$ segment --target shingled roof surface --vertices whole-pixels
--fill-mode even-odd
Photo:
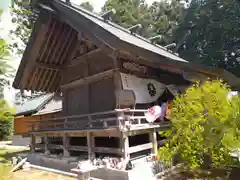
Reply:
[[[37,113],[42,110],[47,103],[54,97],[54,93],[49,94],[41,95],[39,96],[29,100],[22,105],[17,106],[16,109],[16,116],[27,115],[31,115]]]
[[[138,59],[142,64],[150,67],[159,68],[169,71],[174,72],[178,71],[182,72],[187,71],[192,71],[202,73],[216,77],[219,77],[232,82],[229,84],[236,86],[240,86],[240,79],[224,71],[222,76],[217,69],[194,64],[190,63],[169,51],[163,47],[152,43],[148,40],[108,20],[102,19],[104,18],[85,10],[78,6],[60,1],[61,0],[49,0],[38,4],[41,10],[32,33],[27,47],[25,51],[16,76],[13,85],[14,88],[47,92],[55,92],[59,91],[61,76],[60,72],[62,69],[72,59],[69,59],[74,50],[78,40],[78,36],[82,34],[85,37],[100,49],[102,53],[111,54],[119,51],[129,53]],[[54,65],[53,69],[40,66],[42,65]],[[50,24],[55,24],[55,23],[59,24],[56,27]],[[70,39],[62,38],[63,37],[68,37],[69,34]],[[60,54],[66,54],[63,56],[57,56]],[[54,33],[56,31],[59,33]]]
[[[65,3],[58,0],[53,0],[53,6],[61,12],[65,12],[66,14],[64,15],[68,16],[68,14],[67,10],[70,12],[75,14],[75,16],[83,18],[86,20],[90,21],[95,24],[95,28],[93,29],[88,29],[91,31],[95,32],[97,36],[101,37],[101,33],[103,33],[96,27],[98,26],[102,28],[105,31],[109,33],[114,36],[120,40],[130,44],[147,50],[165,57],[176,61],[185,62],[189,62],[185,60],[174,54],[170,52],[165,48],[159,45],[154,44],[150,41],[139,35],[131,33],[129,30],[122,27],[110,21],[106,20],[105,21],[102,17],[88,11],[78,6],[72,4],[70,5]],[[79,19],[79,23],[80,22],[84,25],[85,23]],[[85,28],[89,28],[86,25]]]

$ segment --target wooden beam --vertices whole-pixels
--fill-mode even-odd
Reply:
[[[80,19],[81,23],[79,23],[79,17],[76,16],[76,12],[70,11],[69,11],[68,7],[58,2],[53,1],[54,6],[61,11],[65,11],[67,13],[64,15],[63,16],[60,12],[58,15],[60,18],[72,27],[77,31],[79,32],[83,32],[84,36],[85,36],[89,39],[91,39],[91,41],[103,51],[107,54],[109,54],[113,52],[113,47],[109,45],[109,44],[98,37],[93,33],[95,32],[90,31],[84,27],[88,27],[84,25],[86,25],[86,21],[85,19],[81,20]],[[96,28],[99,29],[98,27],[95,27],[94,31]],[[72,17],[73,18],[68,18],[68,17]],[[107,35],[110,36],[111,36],[110,34]],[[113,34],[112,37],[114,37],[114,35]],[[75,7],[70,7],[73,8]],[[70,12],[70,15],[69,13]]]
[[[48,144],[48,148],[51,149],[55,149],[62,150],[63,149],[63,145],[52,144]]]
[[[122,153],[121,149],[117,148],[100,147],[99,147],[93,147],[90,151],[92,151],[100,153],[106,153],[115,154],[122,155]],[[89,149],[87,146],[70,146],[69,145],[68,150],[76,151],[80,151],[89,152]]]
[[[49,64],[38,62],[36,62],[36,67],[46,69],[60,71],[62,67],[58,65],[53,64]]]
[[[69,151],[70,139],[66,134],[64,134],[63,139],[63,156],[65,157],[69,157],[70,155]]]
[[[35,147],[37,149],[44,149],[44,144],[36,144]]]
[[[137,131],[149,129],[164,130],[171,128],[171,125],[169,124],[156,124],[150,125],[147,123],[145,124],[140,124],[142,125],[135,124],[137,125],[131,125],[130,128],[127,128],[123,129],[123,133],[124,132],[131,134],[130,131]]]
[[[123,156],[124,159],[130,159],[129,146],[129,137],[124,133],[123,132],[120,138],[120,146]]]
[[[87,152],[88,151],[88,147],[84,146],[69,146],[69,150],[74,151],[83,151]]]
[[[161,69],[170,72],[177,73],[179,74],[183,72],[186,68],[187,63],[183,64],[184,63],[174,62],[177,64],[171,64],[166,61],[161,61],[161,57],[159,61],[151,61],[151,58],[150,60],[145,58],[146,57],[137,57],[130,53],[125,51],[118,51],[118,55],[117,53],[118,58],[123,58],[124,60],[124,57],[127,58],[126,61],[130,61],[135,62],[141,65],[143,65],[147,67],[153,67],[151,68]]]
[[[53,63],[57,61],[60,65],[61,64],[57,58],[56,59],[56,54],[61,54],[61,51],[59,51],[59,46],[60,48],[63,44],[65,36],[66,37],[64,33],[66,28],[66,25],[62,22],[59,21],[58,23],[60,24],[54,35],[54,37],[53,41],[51,45],[51,49],[49,51],[50,56],[48,57],[47,61],[51,63],[49,64],[55,64]],[[57,69],[52,69],[49,73],[48,77],[46,79],[45,86],[43,86],[44,88],[40,89],[47,92],[52,88],[52,85],[55,80],[56,75],[59,70]],[[65,41],[68,41],[66,38]],[[56,21],[58,21],[57,19]],[[46,85],[47,83],[47,87]]]
[[[114,72],[118,69],[114,69],[106,71],[90,76],[80,79],[76,80],[66,84],[60,85],[62,89],[63,88],[70,88],[82,85],[82,84],[91,83],[95,81],[99,81],[97,80],[102,79],[104,78],[113,76]]]
[[[95,55],[95,54],[100,52],[100,49],[98,48],[96,49],[95,49],[81,56],[74,58],[76,59],[71,60],[70,65],[69,63],[68,67],[74,66],[82,62],[82,60],[86,60],[85,59],[90,57],[94,55]]]
[[[48,136],[46,134],[44,137],[44,141],[45,145],[44,143],[45,147],[44,145],[45,153],[47,155],[49,155],[50,151],[49,153],[48,144]]]
[[[93,160],[95,157],[95,138],[90,131],[89,133],[88,131],[87,135],[87,139],[88,153],[88,158],[89,160]]]
[[[69,41],[67,45],[66,43],[66,46],[68,50],[68,51],[72,52],[68,54],[66,49],[64,49],[61,51],[65,50],[65,51],[61,58],[61,63],[64,64],[64,69],[67,68],[71,61],[73,59],[77,49],[77,38],[76,40],[77,32],[73,29],[71,29],[71,36],[69,37],[70,41],[70,43]]]
[[[129,154],[134,153],[145,150],[153,148],[152,147],[152,143],[145,143],[147,144],[137,145],[139,146],[134,146],[129,148],[129,153],[131,153]]]
[[[152,151],[151,149],[152,154],[157,155],[158,149],[157,135],[154,129],[149,133],[149,139],[152,145]]]
[[[29,74],[33,71],[35,62],[36,62],[36,58],[37,58],[40,52],[41,46],[44,41],[49,28],[48,24],[50,20],[48,15],[50,14],[46,13],[41,13],[37,21],[32,34],[31,37],[33,43],[31,46],[31,50],[29,49],[27,50],[29,51],[24,52],[23,58],[26,63],[27,58],[28,59],[31,59],[31,61],[29,61],[25,69],[22,68],[24,68],[23,61],[20,65],[20,70],[23,71],[20,78],[22,78],[22,80],[20,82],[20,89],[25,89],[27,85],[29,78]],[[17,73],[17,76],[20,76],[20,74]],[[30,48],[30,47],[26,47],[29,48]]]
[[[36,137],[33,135],[31,135],[31,143],[30,148],[32,152],[35,152],[36,142]]]
[[[150,130],[148,129],[144,129],[140,130],[137,130],[126,132],[128,135],[129,136],[133,136],[143,134],[149,134]]]
[[[115,148],[101,147],[95,147],[95,152],[102,153],[106,153],[115,154],[122,155],[122,152],[120,148]]]
[[[45,44],[43,45],[42,46],[44,51],[42,51],[39,57],[39,61],[40,61],[43,63],[47,62],[49,58],[49,57],[52,52],[51,50],[53,46],[53,42],[55,41],[57,35],[60,31],[59,23],[55,19],[51,17],[50,20],[54,23],[52,28],[50,29],[51,26],[49,24],[49,30],[48,35],[46,38]],[[50,83],[47,83],[45,77],[49,77],[49,73],[51,73],[51,70],[50,72],[48,71],[46,72],[45,70],[47,69],[43,68],[39,68],[38,67],[39,71],[36,75],[37,78],[36,79],[31,87],[31,89],[37,90],[38,91],[42,90],[40,85],[43,84],[47,85]],[[56,28],[58,32],[54,32],[55,28]],[[53,41],[52,38],[52,37],[54,37]],[[55,27],[58,26],[57,28]],[[50,40],[51,38],[51,42]]]

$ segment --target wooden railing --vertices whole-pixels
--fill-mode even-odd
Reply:
[[[96,113],[88,114],[76,115],[63,117],[50,119],[46,120],[35,121],[34,123],[30,122],[27,122],[29,126],[33,127],[32,128],[32,131],[50,131],[71,130],[75,130],[98,129],[106,129],[115,127],[116,128],[123,128],[129,125],[134,126],[148,124],[143,113],[148,111],[147,110],[135,109],[115,109],[115,110]]]

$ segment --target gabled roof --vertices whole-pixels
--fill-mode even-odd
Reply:
[[[181,71],[196,71],[211,75],[215,77],[220,77],[227,81],[230,79],[230,85],[240,85],[240,80],[235,76],[223,70],[193,64],[168,51],[161,46],[153,44],[148,40],[138,35],[132,33],[128,30],[118,25],[106,20],[99,16],[89,12],[80,7],[68,4],[59,0],[50,0],[45,4],[39,4],[41,12],[36,23],[27,47],[25,51],[16,76],[13,84],[13,88],[39,91],[52,92],[59,90],[60,82],[60,69],[67,64],[77,41],[79,32],[85,36],[95,45],[102,50],[99,55],[104,51],[110,54],[115,52],[117,50],[128,52],[140,59],[144,63],[155,68],[171,67],[181,69]],[[51,66],[50,68],[46,68],[46,65]],[[69,39],[64,39],[69,36]]]
[[[67,4],[61,1],[57,0],[53,0],[52,3],[53,7],[57,9],[58,12],[66,18],[73,27],[80,30],[81,29],[77,28],[78,24],[91,31],[95,36],[109,44],[115,48],[129,50],[124,48],[124,45],[130,45],[140,49],[135,50],[139,50],[138,54],[141,54],[140,50],[143,49],[153,53],[155,53],[166,58],[176,61],[185,62],[189,62],[172,53],[165,48],[159,45],[151,43],[152,42],[143,37],[136,34],[132,34],[129,30],[122,27],[110,21],[102,19],[104,18],[88,11],[78,6]]]
[[[138,35],[129,33],[130,31],[115,24],[109,21],[105,21],[102,17],[96,15],[76,6],[67,4],[59,0],[53,0],[48,2],[48,4],[40,4],[41,9],[39,17],[36,22],[26,49],[13,84],[13,87],[20,89],[34,90],[38,91],[55,92],[59,86],[59,73],[55,70],[50,73],[51,68],[47,68],[48,72],[41,66],[36,65],[37,60],[40,65],[46,64],[54,65],[54,66],[58,65],[59,69],[67,63],[67,57],[71,56],[71,52],[74,48],[72,44],[76,43],[76,33],[79,32],[84,34],[93,44],[97,46],[103,51],[107,50],[109,54],[114,52],[116,50],[126,51],[132,53],[134,56],[146,59],[150,62],[161,62],[165,64],[170,64],[187,63],[187,61],[168,51],[161,46],[153,44],[146,39]],[[69,51],[69,54],[61,59],[61,56],[50,59],[49,53],[50,51],[51,56],[61,54]],[[39,81],[47,82],[51,81],[48,88],[39,86],[44,86]],[[56,79],[47,80],[43,79],[49,77],[48,73],[52,75],[51,77]],[[70,39],[62,39],[64,33],[64,38],[67,38],[69,33]],[[59,48],[56,53],[54,53],[54,49],[56,49]],[[41,74],[42,78],[38,78]],[[69,42],[69,45],[64,42]],[[35,82],[35,85],[30,84]]]
[[[22,116],[27,115],[25,116],[36,114],[45,114],[58,111],[61,111],[62,106],[62,102],[60,98],[59,97],[54,95],[54,93],[49,94],[41,95],[39,96],[29,100],[22,105],[17,106],[16,108],[16,112],[15,116]]]

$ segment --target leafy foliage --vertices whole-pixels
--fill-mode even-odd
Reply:
[[[156,42],[162,45],[165,45],[169,43],[174,32],[177,26],[180,22],[185,10],[184,5],[178,0],[173,0],[170,2],[166,0],[162,1],[157,1],[153,2],[149,7],[145,0],[107,0],[102,10],[104,12],[115,8],[116,12],[115,16],[113,19],[114,22],[126,28],[130,27],[137,24],[141,24],[144,28],[138,33],[145,37],[149,37],[157,35],[161,35],[161,39]]]
[[[95,11],[94,10],[94,8],[90,2],[87,1],[82,3],[81,2],[80,7],[81,7],[91,12]]]
[[[31,34],[32,29],[33,29],[36,18],[37,15],[33,13],[33,12],[30,8],[30,7],[23,6],[23,5],[20,1],[16,0],[12,0],[12,21],[16,26],[12,31],[11,29],[11,33],[14,37],[15,41],[12,45],[12,48],[17,50],[18,55],[19,54],[22,54],[28,41]],[[20,43],[19,44],[19,39],[22,42]]]
[[[12,128],[12,121],[13,119],[12,114],[14,113],[14,109],[10,108],[8,104],[5,100],[0,100],[0,140],[1,140],[7,137],[11,134]]]
[[[151,36],[161,35],[161,37],[156,43],[160,44],[161,45],[166,45],[172,42],[172,37],[174,34],[180,23],[183,19],[185,15],[186,11],[185,5],[182,1],[176,0],[169,1],[165,0],[161,1],[157,1],[153,2],[149,9],[151,13],[152,23],[153,29],[154,27],[153,33]]]
[[[240,39],[239,34],[240,26],[239,28],[240,20],[240,9],[239,2],[232,0],[193,0],[184,20],[180,25],[178,29],[174,35],[173,40],[179,43],[190,27],[194,27],[188,37],[185,41],[184,45],[179,49],[179,55],[188,60],[196,63],[200,63],[208,66],[217,67],[225,69],[233,73],[238,76],[240,76],[239,70],[240,66]]]
[[[233,163],[230,154],[233,150],[240,147],[240,140],[239,142],[240,134],[240,98],[234,98],[230,101],[227,97],[230,90],[227,86],[220,81],[208,81],[203,84],[197,83],[187,90],[185,94],[180,95],[173,101],[172,105],[170,119],[171,117],[173,128],[169,132],[164,132],[167,137],[167,142],[165,146],[159,150],[159,157],[168,163],[175,154],[180,154],[181,161],[186,162],[189,168],[196,168],[202,166],[206,161],[206,157],[210,158],[213,167],[219,167],[226,166]]]
[[[150,27],[151,22],[151,18],[150,14],[148,10],[148,6],[145,1],[146,0],[107,0],[102,10],[103,12],[110,11],[108,10],[115,9],[116,13],[112,20],[113,21],[117,24],[118,24],[126,28],[128,28],[132,26],[137,24],[141,24],[143,27],[142,31],[139,33],[145,36],[149,36],[148,30],[149,31],[151,31],[151,25]]]
[[[12,111],[5,100],[3,100],[3,94],[4,86],[10,83],[8,77],[11,76],[12,68],[9,64],[9,60],[10,54],[9,47],[3,39],[0,39],[0,140],[7,136],[11,133],[11,115],[13,111]]]
[[[12,72],[13,70],[11,66],[9,64],[10,59],[9,58],[10,54],[8,45],[6,43],[3,39],[0,39],[0,93],[2,98],[3,89],[4,85],[10,84],[9,83],[9,79],[7,78],[12,76]]]

